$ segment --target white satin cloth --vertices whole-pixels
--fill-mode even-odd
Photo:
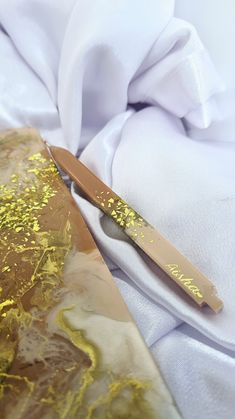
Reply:
[[[233,49],[235,8],[232,0],[212,0],[192,2],[185,0],[127,0],[0,0],[0,129],[23,126],[35,126],[50,143],[66,147],[75,154],[102,179],[131,204],[214,282],[224,303],[224,310],[216,316],[207,307],[202,311],[191,305],[153,264],[130,244],[124,235],[95,208],[72,189],[72,193],[112,271],[120,290],[140,328],[185,419],[232,419],[235,414],[235,231],[233,227],[235,214],[235,107],[235,58]],[[181,17],[194,23],[218,68],[218,73],[195,28]]]

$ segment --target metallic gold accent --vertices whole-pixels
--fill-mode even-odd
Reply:
[[[199,298],[202,299],[203,299],[203,294],[199,288],[195,283],[194,279],[193,278],[189,278],[183,274],[178,264],[166,264],[165,266],[167,269],[177,280],[178,281],[194,295]]]
[[[162,403],[164,413],[167,404],[175,412],[171,399],[161,397],[163,382],[159,385],[160,393],[156,391],[151,394],[152,388],[157,386],[154,380],[148,379],[148,375],[158,377],[153,371],[155,367],[146,350],[145,366],[149,361],[150,367],[146,376],[144,368],[140,365],[145,348],[123,302],[115,288],[92,241],[88,253],[79,252],[72,229],[76,231],[76,239],[81,231],[72,224],[79,214],[76,208],[72,218],[63,204],[60,215],[61,219],[54,229],[49,227],[58,214],[59,196],[62,203],[71,199],[59,178],[57,170],[47,155],[37,152],[19,164],[19,172],[13,174],[1,188],[1,213],[5,215],[0,228],[0,248],[3,256],[0,265],[1,294],[0,301],[0,408],[3,419],[13,417],[11,413],[17,411],[17,418],[26,419],[32,415],[36,418],[45,416],[63,419],[80,417],[87,419],[98,417],[130,417],[152,419],[158,417],[158,411],[153,408],[156,398]],[[107,351],[103,348],[103,352],[87,335],[85,325],[94,322],[98,325],[94,339],[99,342],[97,334],[104,333],[103,324],[114,326],[121,334],[121,344],[125,340],[123,361],[123,367],[119,368],[119,361],[114,355],[107,367],[103,359]],[[92,290],[88,292],[87,285],[92,276],[100,288],[104,287],[109,299],[115,299],[119,308],[123,303],[122,315],[115,319],[114,313],[118,312],[112,308],[110,317],[105,315],[108,303]],[[85,319],[84,328],[75,327],[68,317],[74,315],[78,324]],[[130,351],[135,350],[135,363],[131,364]],[[100,305],[105,314],[100,314],[95,309]],[[71,299],[77,303],[73,306],[67,306]],[[74,262],[75,273],[69,271]],[[139,379],[139,371],[141,367],[144,372]],[[90,308],[94,298],[99,300]],[[109,335],[106,347],[111,343]],[[71,212],[74,208],[70,201]],[[84,286],[81,280],[84,275]],[[75,310],[79,310],[80,317]],[[82,268],[83,259],[85,268]]]

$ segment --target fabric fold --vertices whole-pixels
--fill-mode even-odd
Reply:
[[[117,283],[153,354],[158,359],[167,381],[186,419],[215,417],[217,407],[219,414],[218,419],[229,419],[234,406],[231,396],[233,385],[228,376],[233,367],[233,353],[235,346],[234,306],[235,286],[233,275],[235,238],[233,229],[235,205],[234,89],[229,98],[205,47],[192,24],[174,17],[175,0],[136,0],[112,2],[106,0],[2,0],[0,8],[0,128],[4,129],[28,125],[37,128],[49,143],[67,148],[75,154],[92,170],[137,210],[214,282],[225,305],[224,309],[217,317],[206,308],[201,311],[191,305],[161,271],[131,245],[120,231],[72,187],[72,192],[100,248],[116,267]],[[213,55],[218,48],[218,61],[224,57],[221,51],[230,38],[220,29],[219,40],[215,36]],[[228,63],[229,82],[231,87],[232,64]],[[221,27],[225,29],[226,16],[221,16]],[[219,409],[220,391],[224,398],[224,404]],[[205,21],[213,19],[213,9]],[[193,398],[192,410],[186,405]],[[187,4],[187,16],[191,9]],[[199,335],[208,341],[202,342]],[[182,322],[189,324],[189,329]]]

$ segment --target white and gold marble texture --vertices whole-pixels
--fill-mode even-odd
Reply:
[[[32,130],[17,130],[1,134],[0,169],[2,183],[0,187],[0,209],[1,213],[0,230],[0,350],[0,401],[1,417],[5,419],[37,419],[104,418],[175,419],[180,417],[172,398],[162,379],[158,369],[147,349],[109,272],[89,232],[77,207],[37,133]]]

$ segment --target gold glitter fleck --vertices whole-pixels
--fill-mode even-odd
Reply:
[[[22,231],[23,227],[16,227],[15,230],[17,233],[21,231]]]
[[[124,229],[133,227],[137,226],[142,227],[147,224],[131,207],[130,208],[126,202],[119,198],[114,198],[112,197],[108,199],[108,204],[105,205],[105,199],[97,195],[97,198],[101,201],[99,205],[105,208],[105,212],[109,215]],[[138,237],[138,234],[133,236],[134,237]],[[143,232],[141,237],[144,238]]]
[[[57,170],[51,160],[47,160],[42,157],[41,153],[38,153],[28,158],[29,165],[25,172],[30,173],[31,187],[27,187],[22,190],[20,186],[27,184],[29,179],[25,175],[20,183],[18,179],[18,175],[13,174],[10,179],[15,181],[15,185],[11,187],[3,184],[0,188],[0,214],[2,215],[0,219],[0,230],[5,231],[6,229],[20,232],[24,226],[31,228],[35,232],[39,231],[40,227],[37,218],[41,214],[34,215],[40,211],[47,204],[50,198],[54,196],[56,192],[52,188],[48,182],[49,178],[58,174]],[[44,183],[43,187],[41,188],[42,183]]]
[[[12,269],[9,268],[11,267],[7,265],[8,266],[6,266],[2,268],[2,272],[8,272]]]

